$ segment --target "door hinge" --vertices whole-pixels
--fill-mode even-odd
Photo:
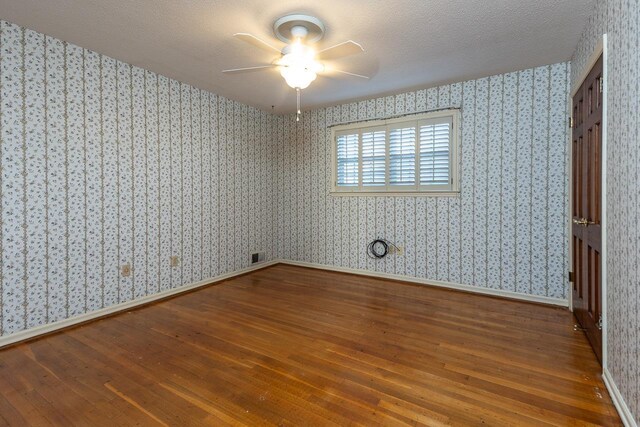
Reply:
[[[599,330],[602,330],[603,323],[602,318],[601,314],[600,316],[599,314],[597,323],[596,325]]]
[[[569,121],[569,126],[572,130],[574,126],[574,122],[573,117],[569,117],[568,123]]]
[[[604,84],[603,86],[604,81],[603,76],[600,76],[598,80],[599,80],[599,92],[602,93],[603,93],[603,88]]]
[[[569,271],[568,274],[569,282],[574,282],[574,273],[571,271]]]

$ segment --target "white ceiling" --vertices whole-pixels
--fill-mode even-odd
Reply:
[[[279,16],[294,12],[310,13],[323,20],[327,29],[325,37],[318,47],[328,46],[350,39],[362,44],[366,53],[335,61],[334,65],[347,71],[372,75],[371,81],[363,81],[348,77],[319,77],[303,94],[303,109],[474,78],[569,60],[595,0],[279,0],[275,1],[253,0],[0,0],[0,18],[35,30],[259,108],[280,113],[291,112],[295,110],[295,91],[287,86],[276,70],[226,76],[220,70],[268,62],[274,59],[270,54],[233,38],[235,32],[250,32],[282,47],[273,35],[272,24]]]

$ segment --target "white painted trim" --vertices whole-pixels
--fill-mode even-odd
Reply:
[[[607,262],[608,256],[607,233],[608,224],[607,213],[607,157],[608,103],[607,99],[608,95],[608,68],[607,63],[608,57],[607,34],[603,34],[602,45],[603,67],[603,95],[602,130],[601,151],[602,155],[601,164],[601,189],[602,193],[601,198],[601,279],[602,341],[603,373],[607,366],[608,356],[607,352],[608,350],[607,341],[608,337],[607,328]]]
[[[531,295],[496,289],[478,287],[450,282],[440,281],[401,275],[357,269],[305,262],[279,259],[279,263],[325,270],[347,273],[414,283],[422,285],[432,286],[464,291],[473,293],[519,300],[546,304],[567,307],[569,302],[565,299]]]
[[[612,376],[608,369],[605,367],[603,371],[603,380],[608,391],[625,427],[638,427],[638,425],[634,419],[633,415],[614,381]]]
[[[329,193],[329,196],[334,197],[455,197],[460,198],[460,191],[433,191],[429,192],[423,191],[383,191],[379,192],[369,191],[337,191]]]
[[[75,316],[55,322],[14,333],[0,338],[0,348],[22,341],[34,338],[40,335],[46,334],[78,324],[119,312],[124,311],[158,300],[179,294],[221,281],[253,271],[266,268],[279,262],[275,260],[271,260],[254,265],[229,273],[224,274],[180,287],[164,291],[137,299],[125,302]]]
[[[479,287],[449,282],[439,281],[400,275],[356,269],[282,259],[275,259],[244,268],[234,272],[228,273],[177,288],[100,309],[66,319],[15,333],[0,338],[0,348],[22,341],[102,317],[131,309],[161,299],[176,295],[253,271],[262,269],[279,263],[319,269],[408,282],[424,285],[465,291],[479,294],[502,297],[512,299],[567,307],[567,300],[563,299],[529,295],[508,291]]]
[[[568,155],[565,160],[568,164],[567,168],[568,174],[568,200],[566,201],[568,204],[568,217],[565,225],[568,239],[567,243],[568,247],[568,265],[564,267],[574,274],[573,269],[573,236],[572,232],[573,208],[573,129],[569,120],[566,142],[568,146]],[[568,279],[567,286],[567,293],[568,307],[571,312],[573,312],[573,283]],[[568,119],[572,121],[573,113],[573,95],[567,94],[569,110],[568,112],[569,116]]]

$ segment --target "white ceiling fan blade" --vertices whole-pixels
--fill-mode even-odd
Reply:
[[[364,52],[364,50],[361,45],[351,40],[329,47],[318,52],[316,56],[317,60],[323,60],[334,59],[351,55],[359,53]]]
[[[329,68],[325,69],[325,72],[331,73],[332,72],[339,73],[368,80],[370,77],[363,75],[358,74],[345,71],[333,68]]]
[[[279,54],[281,54],[281,51],[267,42],[256,37],[251,34],[247,33],[237,33],[233,36],[239,39],[265,50],[277,52]]]
[[[271,64],[272,65],[268,65],[249,67],[240,68],[224,70],[221,72],[230,74],[235,73],[239,73],[257,71],[277,67],[277,65]]]

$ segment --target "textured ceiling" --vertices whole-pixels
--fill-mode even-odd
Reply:
[[[324,21],[327,31],[318,48],[352,39],[363,45],[366,53],[334,61],[334,65],[347,71],[372,75],[371,81],[363,81],[345,76],[318,78],[303,94],[303,109],[422,87],[480,77],[568,60],[571,55],[595,0],[325,0],[319,1],[299,0],[0,0],[0,18],[35,30],[262,109],[282,113],[295,111],[295,93],[274,70],[237,75],[224,75],[219,70],[268,62],[274,59],[272,55],[233,38],[235,32],[249,32],[282,46],[272,34],[272,24],[279,16],[294,12],[311,13]]]

